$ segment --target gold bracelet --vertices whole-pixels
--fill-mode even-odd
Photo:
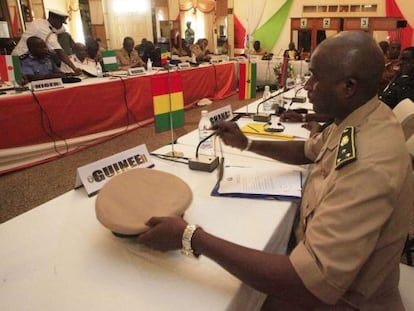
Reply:
[[[249,151],[251,147],[253,140],[252,140],[249,138],[247,138],[247,144],[245,148],[244,147],[243,151]]]

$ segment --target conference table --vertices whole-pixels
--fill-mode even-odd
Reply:
[[[89,197],[83,187],[68,192],[58,197],[0,225],[0,279],[0,310],[7,310],[218,310],[258,311],[266,296],[241,282],[214,262],[202,255],[197,259],[185,257],[178,251],[163,253],[139,245],[132,239],[118,238],[97,221],[94,208],[96,196]],[[196,223],[212,234],[247,247],[281,254],[285,253],[296,209],[296,203],[280,200],[235,198],[211,196],[211,192],[217,181],[217,174],[192,170],[185,164],[166,160],[153,156],[154,169],[171,173],[186,181],[193,193],[193,200],[183,216],[190,223]],[[304,171],[306,167],[286,165],[249,152],[227,147],[221,152],[227,166],[251,166],[267,168],[276,167]],[[180,138],[173,150],[182,152],[187,157],[194,157],[198,139],[194,131]],[[173,148],[168,144],[152,153],[164,155]]]
[[[102,78],[91,78],[85,79],[78,83],[64,84],[64,87],[36,92],[25,91],[21,92],[10,91],[0,97],[0,122],[2,129],[0,133],[0,174],[57,157],[65,153],[72,152],[143,125],[153,122],[154,114],[151,83],[152,79],[155,75],[167,75],[175,71],[181,77],[184,103],[185,108],[191,107],[201,99],[206,98],[217,101],[236,93],[236,80],[234,64],[230,62],[224,63],[202,65],[198,67],[179,70],[154,70],[150,73],[138,76],[110,76]]]

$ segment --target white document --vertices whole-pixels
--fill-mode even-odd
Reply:
[[[224,168],[224,174],[219,186],[218,193],[221,194],[228,194],[232,193],[251,194],[271,195],[280,196],[288,196],[301,197],[302,184],[301,171],[290,168],[248,167],[229,166]]]

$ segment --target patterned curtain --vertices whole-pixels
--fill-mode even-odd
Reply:
[[[190,9],[197,10],[196,9],[204,13],[209,13],[215,11],[215,1],[213,0],[180,0],[180,11],[187,11],[192,10]]]

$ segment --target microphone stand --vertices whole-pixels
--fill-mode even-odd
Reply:
[[[189,159],[189,168],[193,170],[197,170],[202,171],[211,172],[215,169],[216,169],[219,164],[219,159],[216,155],[210,156],[212,155],[200,155],[198,154],[201,144],[212,137],[217,134],[216,131],[214,131],[206,137],[201,140],[198,144],[196,149],[195,158]]]
[[[253,121],[260,122],[269,122],[271,118],[271,116],[266,114],[259,114],[259,107],[265,103],[266,102],[276,97],[277,97],[290,90],[291,89],[284,88],[280,89],[276,94],[272,95],[258,103],[256,111],[256,115],[253,116]]]

